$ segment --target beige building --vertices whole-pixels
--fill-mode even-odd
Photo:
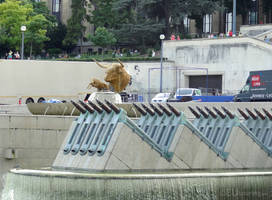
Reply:
[[[211,15],[209,14],[203,16],[203,26],[200,34],[197,30],[195,21],[188,18],[184,18],[184,25],[188,34],[194,38],[195,35],[203,34],[201,35],[205,37],[211,34],[219,36],[221,33],[225,34],[232,30],[233,21],[232,16],[232,12],[223,9],[218,11]],[[244,23],[250,25],[271,23],[272,21],[271,13],[268,15],[264,15],[263,0],[254,1],[254,0],[250,3],[252,4],[250,10],[244,18]],[[72,13],[71,9],[71,5],[72,1],[70,0],[36,0],[39,1],[45,1],[51,13],[57,17],[63,24],[67,24],[68,19],[70,18]],[[83,53],[95,51],[99,51],[99,48],[92,46],[90,42],[83,42],[79,40],[78,45],[75,52]],[[236,21],[236,29],[237,33],[240,32],[240,27],[242,24],[242,16],[237,14]],[[94,26],[86,22],[85,24],[86,28],[86,34],[94,32]]]
[[[70,0],[37,0],[46,2],[47,5],[51,13],[51,14],[55,15],[60,22],[64,24],[67,24],[68,19],[71,17],[72,13],[71,7],[72,1]],[[78,43],[78,45],[75,50],[76,53],[84,53],[91,52],[95,49],[97,52],[97,47],[92,47],[90,42],[84,42],[79,40]],[[89,33],[93,33],[94,31],[94,26],[86,22],[85,23],[86,31],[86,35]]]

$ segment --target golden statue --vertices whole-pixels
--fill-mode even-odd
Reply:
[[[119,63],[113,63],[110,65],[103,65],[94,59],[94,60],[98,66],[99,66],[102,68],[107,69],[106,73],[106,77],[103,79],[110,84],[108,85],[99,80],[94,78],[89,84],[87,88],[89,88],[94,87],[98,89],[98,91],[105,90],[109,90],[109,88],[113,88],[114,92],[120,93],[120,92],[124,90],[129,83],[131,78],[131,77],[125,69],[124,64],[118,59],[117,59]]]

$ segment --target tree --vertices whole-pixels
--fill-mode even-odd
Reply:
[[[119,13],[112,9],[113,7],[114,0],[91,0],[91,4],[93,5],[94,9],[92,12],[92,14],[90,17],[90,23],[94,25],[96,27],[100,27],[111,28],[117,25],[118,23],[119,15],[118,15]]]
[[[72,11],[72,15],[70,19],[68,20],[67,25],[67,33],[63,42],[64,45],[67,46],[68,49],[71,50],[76,46],[80,39],[81,45],[83,41],[83,38],[86,28],[84,25],[84,21],[86,21],[88,17],[86,9],[88,6],[88,0],[72,0],[72,6],[71,4]]]
[[[20,28],[22,25],[26,25],[28,18],[33,10],[30,4],[24,5],[19,1],[17,0],[6,0],[6,1],[0,4],[0,28],[2,33],[0,39],[0,44],[9,48],[15,50],[19,50],[20,46],[21,37],[21,33]]]
[[[60,54],[61,52],[59,51],[66,50],[66,48],[63,43],[63,41],[67,32],[66,27],[66,26],[60,23],[55,23],[53,27],[47,31],[47,37],[51,39],[45,42],[45,49],[47,52],[50,51],[58,51]]]
[[[30,57],[32,57],[32,54],[33,46],[36,51],[39,50],[41,50],[44,44],[44,42],[49,40],[49,39],[46,35],[46,31],[45,27],[48,27],[49,22],[44,16],[40,14],[41,15],[36,15],[32,17],[31,18],[26,24],[28,32],[27,30],[25,37],[25,38],[27,42],[28,43],[30,44],[29,49],[30,53]]]
[[[116,43],[116,39],[112,33],[108,31],[105,27],[98,27],[96,30],[94,35],[89,35],[89,39],[96,45],[102,47],[103,49],[110,45],[114,45]],[[102,50],[102,54],[103,56],[103,52]]]
[[[272,1],[270,0],[263,0],[263,4],[264,12],[268,17],[267,17],[268,23],[271,23],[272,21]]]
[[[114,26],[112,28],[113,33],[117,36],[118,44],[121,46],[128,46],[131,48],[137,48],[143,51],[146,50],[146,45],[154,46],[158,40],[160,32],[162,33],[163,24],[155,18],[148,17],[145,10],[141,8],[140,0],[115,0],[113,4],[112,10],[118,13],[118,23]]]
[[[16,0],[7,0],[0,4],[0,28],[2,33],[0,39],[0,44],[10,49],[15,50],[19,50],[21,43],[21,33],[20,28],[22,25],[26,25],[27,29],[25,33],[25,43],[30,45],[26,45],[26,47],[30,46],[29,51],[31,52],[34,44],[37,46],[41,47],[43,42],[49,38],[45,37],[47,27],[49,23],[43,15],[35,13],[32,5],[31,1],[27,0],[22,1]]]
[[[128,40],[133,41],[137,39],[138,44],[146,44],[148,40],[154,42],[152,43],[158,42],[159,34],[164,33],[168,39],[172,33],[179,33],[184,30],[183,21],[184,17],[194,17],[198,19],[201,19],[204,14],[212,14],[218,7],[218,0],[115,0],[113,5],[113,9],[118,10],[119,15],[124,15],[126,20],[121,21],[120,26],[114,31],[121,32],[120,30],[126,30],[126,32],[122,31],[123,36],[124,34]],[[142,29],[144,31],[139,31]],[[201,22],[200,20],[197,22]]]
[[[60,22],[58,22],[55,16],[50,14],[50,12],[45,2],[40,1],[40,2],[35,1],[37,0],[31,0],[32,6],[33,4],[34,12],[37,14],[42,14],[50,23],[47,24],[47,31],[46,36],[50,39],[47,39],[44,43],[44,48],[46,52],[51,51],[59,52],[60,54],[64,49],[65,51],[65,46],[63,45],[63,41],[67,32],[66,30],[66,26]]]
[[[140,0],[140,4],[142,8],[140,9],[144,10],[149,18],[156,19],[160,20],[164,25],[164,33],[168,39],[172,33],[178,32],[182,32],[183,28],[183,21],[184,17],[188,16],[192,18],[192,17],[199,18],[199,16],[203,16],[205,14],[212,14],[218,7],[217,0]]]

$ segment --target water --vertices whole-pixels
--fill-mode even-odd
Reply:
[[[210,172],[190,171],[183,171],[152,173],[95,173],[79,172],[40,170],[13,170],[5,176],[5,185],[1,200],[77,200],[81,199],[88,200],[167,200],[223,200],[272,200],[272,172],[266,171],[223,171]]]

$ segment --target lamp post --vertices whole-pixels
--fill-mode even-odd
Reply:
[[[236,34],[236,0],[233,0],[233,26],[232,30],[234,37]]]
[[[22,25],[24,26],[21,26],[22,37],[21,50],[21,58],[23,61],[24,57],[24,33],[26,30],[26,26]]]
[[[160,66],[160,93],[162,93],[162,83],[163,79],[162,78],[163,64],[163,40],[165,39],[165,35],[163,34],[160,35],[161,45],[161,55],[160,53],[161,57],[161,59],[160,63],[161,61]]]

